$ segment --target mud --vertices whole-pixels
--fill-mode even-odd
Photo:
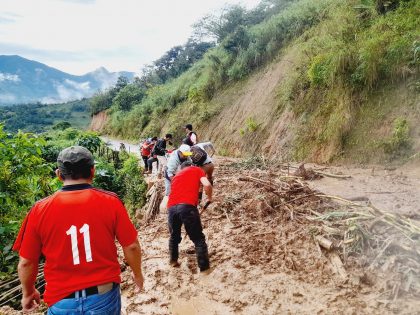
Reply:
[[[312,236],[318,233],[322,223],[310,221],[311,213],[327,213],[341,206],[313,195],[313,191],[299,180],[293,179],[288,188],[271,170],[249,170],[242,168],[220,166],[228,164],[235,160],[220,159],[216,175],[214,203],[202,216],[204,231],[208,241],[212,271],[209,275],[202,275],[197,270],[192,242],[187,239],[181,242],[180,268],[169,267],[167,252],[168,232],[165,224],[167,215],[161,212],[156,220],[147,224],[140,222],[139,236],[144,250],[145,292],[135,294],[129,284],[124,292],[126,314],[365,314],[418,314],[420,307],[418,292],[396,291],[395,275],[384,267],[385,263],[378,264],[378,268],[369,270],[373,257],[377,257],[377,250],[372,249],[372,254],[362,252],[343,255],[339,250],[347,275],[344,279],[329,260],[329,252],[319,247]],[[329,179],[325,177],[319,181],[312,182],[310,186],[328,187]],[[393,283],[380,272],[379,266],[395,278]],[[129,274],[123,276],[129,281]],[[333,180],[343,182],[342,178]]]
[[[340,166],[331,166],[326,169],[329,173],[350,175],[350,178],[342,179],[328,177],[324,177],[320,180],[309,182],[310,186],[327,194],[339,195],[345,198],[354,200],[365,201],[369,200],[376,206],[384,210],[413,217],[420,218],[420,163],[416,163],[397,168],[396,167],[388,168],[381,166],[362,167]],[[325,169],[318,165],[307,164],[307,166],[312,166],[316,169]]]

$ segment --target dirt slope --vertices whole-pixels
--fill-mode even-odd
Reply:
[[[270,151],[271,146],[281,139],[284,144],[292,140],[289,127],[294,121],[293,115],[287,111],[279,117],[278,113],[277,102],[277,93],[278,89],[285,77],[293,68],[293,62],[290,61],[296,53],[296,48],[290,51],[278,62],[267,67],[251,77],[244,85],[235,87],[235,95],[220,95],[214,102],[219,102],[224,103],[223,109],[209,124],[202,127],[200,131],[219,146],[227,149],[227,153],[232,156],[238,156],[244,152],[252,152],[264,147],[266,151]],[[230,94],[234,92],[231,90],[226,92]]]
[[[108,118],[106,111],[103,111],[93,116],[89,127],[89,130],[100,132],[101,132],[105,125],[106,125]]]

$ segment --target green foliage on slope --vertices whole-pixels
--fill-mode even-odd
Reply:
[[[280,60],[287,55],[293,70],[287,70],[278,86],[277,103],[273,105],[279,117],[286,111],[293,113],[295,122],[294,131],[297,135],[288,149],[294,159],[308,159],[325,162],[344,155],[360,141],[356,139],[355,128],[363,126],[364,132],[371,134],[368,126],[363,124],[363,119],[372,122],[371,127],[386,115],[405,117],[387,105],[374,107],[381,113],[376,118],[360,115],[374,112],[368,109],[378,98],[377,91],[393,91],[403,84],[405,93],[417,99],[420,88],[419,70],[420,62],[420,2],[412,0],[383,1],[379,0],[323,0],[317,1],[299,0],[285,3],[278,11],[260,15],[255,24],[250,23],[249,15],[235,7],[233,14],[237,23],[233,28],[231,23],[224,28],[214,24],[207,24],[208,29],[213,30],[218,43],[187,71],[162,85],[149,87],[141,101],[132,104],[130,112],[122,111],[114,104],[109,111],[110,119],[104,131],[120,137],[136,139],[142,136],[151,136],[171,132],[178,135],[183,124],[190,121],[199,128],[212,121],[228,104],[217,104],[216,97],[230,92],[232,100],[246,88],[248,78],[274,61]],[[368,143],[364,149],[400,157],[409,155],[412,150],[409,140],[402,155],[393,153],[377,140],[364,137]],[[376,133],[374,137],[392,137],[392,130]],[[412,134],[413,123],[407,118],[407,138]],[[254,134],[256,140],[259,133],[270,133],[268,129],[260,128]],[[294,57],[286,54],[291,51],[295,51]],[[398,101],[393,107],[402,106]]]
[[[302,51],[302,57],[297,62],[298,73],[287,81],[288,90],[283,90],[283,98],[298,117],[304,118],[296,144],[295,158],[301,159],[309,156],[317,160],[326,161],[341,155],[345,151],[349,138],[356,127],[355,120],[359,111],[370,104],[370,94],[383,88],[391,90],[401,82],[405,82],[409,85],[419,80],[418,71],[420,63],[415,56],[415,44],[420,35],[420,3],[415,1],[402,2],[398,8],[383,15],[378,15],[376,11],[362,14],[354,8],[356,2],[350,1],[335,9],[326,20],[304,34],[296,43]],[[376,108],[381,112],[386,109]]]
[[[115,106],[111,107],[111,119],[106,132],[116,135],[129,138],[137,138],[141,135],[159,134],[164,122],[164,117],[180,103],[187,102],[195,105],[195,111],[201,118],[197,122],[202,123],[211,118],[218,111],[206,110],[203,104],[212,99],[216,92],[222,90],[226,85],[239,80],[250,74],[253,70],[265,64],[276,56],[280,48],[291,40],[322,20],[325,14],[336,1],[332,0],[323,0],[317,1],[302,0],[291,3],[287,6],[281,6],[278,14],[267,13],[267,18],[261,24],[231,27],[232,32],[222,37],[223,39],[218,46],[208,51],[202,60],[196,63],[187,71],[177,78],[165,84],[148,89],[146,97],[139,103],[133,104],[132,109],[127,115]],[[174,126],[172,132],[176,131],[178,126]]]

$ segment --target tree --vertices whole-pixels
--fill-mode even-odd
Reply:
[[[169,50],[160,58],[153,62],[153,65],[149,65],[142,69],[143,73],[142,78],[136,78],[134,83],[141,88],[148,89],[155,85],[163,84],[169,80],[177,77],[189,69],[194,63],[203,58],[203,55],[215,44],[208,42],[198,42],[191,38],[190,38],[185,45],[173,47]]]
[[[244,25],[246,20],[246,9],[239,5],[231,5],[233,6],[228,6],[222,9],[221,13],[218,15],[210,14],[205,16],[198,22],[193,25],[194,38],[199,41],[206,37],[213,39],[218,43],[219,43],[230,34],[234,32],[239,25]]]
[[[134,84],[130,84],[128,85],[127,85],[119,91],[117,95],[114,97],[113,102],[117,107],[119,109],[125,111],[129,111],[135,103],[140,103],[146,93],[145,89],[141,88]]]
[[[223,48],[231,53],[238,54],[241,49],[245,49],[248,47],[249,43],[249,37],[246,30],[243,26],[239,26],[235,31],[227,37],[223,43]]]
[[[51,128],[54,130],[64,130],[71,127],[71,123],[70,123],[66,121],[61,121],[63,122],[60,122],[56,124]]]
[[[114,95],[113,89],[109,89],[109,90],[101,92],[97,92],[90,100],[89,103],[91,115],[94,115],[98,113],[111,107],[113,98],[113,93]]]
[[[117,80],[117,82],[114,89],[115,89],[115,92],[117,92],[119,91],[129,84],[129,81],[127,77],[123,76],[119,76]]]

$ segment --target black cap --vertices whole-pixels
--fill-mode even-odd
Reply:
[[[84,147],[80,146],[72,146],[62,150],[59,154],[57,160],[58,166],[66,168],[68,166],[75,165],[94,166],[94,161],[92,153]]]

